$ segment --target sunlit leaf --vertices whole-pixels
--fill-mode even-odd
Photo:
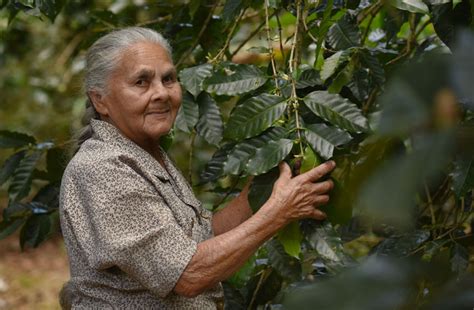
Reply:
[[[263,85],[266,82],[267,78],[260,69],[252,65],[232,65],[225,69],[214,73],[204,81],[204,89],[210,93],[215,93],[218,95],[230,95],[230,96],[242,94],[256,89]]]
[[[363,132],[368,130],[368,122],[356,105],[352,103],[348,100],[336,94],[331,94],[326,91],[314,91],[306,96],[304,99],[306,106],[317,115],[337,126],[351,132]]]
[[[299,259],[299,255],[301,251],[301,241],[303,240],[303,236],[300,230],[298,221],[293,221],[278,232],[278,239],[282,245],[286,253],[298,259]]]
[[[257,150],[255,154],[249,161],[246,168],[247,172],[252,175],[258,175],[264,173],[268,171],[272,168],[276,166],[288,155],[291,150],[293,146],[293,141],[286,139],[281,139],[277,141],[271,141],[263,147]]]
[[[333,154],[334,148],[347,143],[352,139],[350,135],[346,132],[337,128],[328,126],[324,124],[314,124],[307,126],[307,130],[305,132],[305,136],[307,140],[313,148],[315,150],[324,158],[327,159],[331,158]]]
[[[203,93],[198,97],[199,111],[200,117],[196,125],[196,129],[199,135],[203,137],[208,143],[216,145],[221,141],[222,137],[223,129],[223,125],[220,112],[218,107],[214,99],[207,93]]]
[[[224,136],[231,139],[240,139],[252,137],[260,133],[272,125],[277,120],[278,120],[285,110],[286,106],[286,102],[283,97],[266,94],[263,94],[256,97],[253,97],[244,102],[233,110],[225,129]]]
[[[419,13],[428,14],[429,12],[428,6],[421,0],[391,0],[390,3],[397,8],[403,10],[408,11],[414,13]]]
[[[323,66],[321,70],[321,79],[326,80],[334,74],[340,66],[341,65],[345,62],[349,60],[351,54],[351,50],[343,50],[337,52],[331,56],[326,59],[325,60]]]

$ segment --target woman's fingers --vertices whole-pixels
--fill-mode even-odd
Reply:
[[[334,184],[332,180],[326,180],[328,181],[319,182],[313,185],[313,191],[318,194],[322,194],[327,192],[334,188]]]
[[[315,209],[311,217],[317,220],[323,220],[327,218],[327,215],[322,211],[318,209]]]
[[[330,199],[329,195],[318,195],[315,199],[313,206],[316,207],[318,207],[324,205],[328,203]]]
[[[297,178],[299,178],[304,182],[312,182],[316,181],[328,173],[332,171],[335,167],[335,162],[333,161],[328,161],[312,169],[305,173],[298,176]]]
[[[282,177],[289,179],[293,176],[292,175],[291,169],[287,163],[283,161],[279,164],[280,179]]]

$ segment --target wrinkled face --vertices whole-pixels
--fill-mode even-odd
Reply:
[[[103,119],[113,124],[127,137],[148,151],[154,149],[160,137],[166,135],[172,127],[180,105],[182,96],[180,84],[177,80],[177,73],[170,57],[165,49],[156,43],[143,42],[132,45],[124,52],[117,67],[110,77],[108,84],[108,93],[102,96],[98,95],[92,97],[97,110]]]

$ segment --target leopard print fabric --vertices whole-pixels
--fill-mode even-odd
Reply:
[[[71,278],[65,285],[60,295],[62,307],[76,309],[214,309],[222,304],[223,294],[221,285],[194,298],[183,297],[174,293],[173,289],[183,271],[196,251],[198,243],[212,237],[211,212],[203,208],[184,178],[162,150],[166,170],[149,154],[133,142],[120,134],[119,130],[110,124],[99,120],[92,120],[93,136],[84,143],[68,165],[62,180],[60,198],[60,220],[69,259]]]

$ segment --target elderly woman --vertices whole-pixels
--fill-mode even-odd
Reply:
[[[89,100],[88,112],[90,123],[80,139],[80,148],[70,162],[63,176],[60,199],[60,218],[70,263],[71,278],[61,292],[62,308],[87,309],[214,309],[222,306],[223,294],[220,283],[234,273],[267,240],[292,220],[305,218],[324,219],[326,214],[316,208],[328,202],[327,192],[333,187],[332,181],[315,182],[334,168],[334,162],[328,162],[294,178],[287,164],[280,164],[280,176],[274,187],[270,198],[253,217],[248,204],[246,189],[224,209],[213,215],[201,206],[184,178],[159,145],[159,140],[172,128],[183,95],[172,60],[170,45],[161,35],[150,29],[132,27],[109,33],[93,44],[87,55],[85,87]]]

